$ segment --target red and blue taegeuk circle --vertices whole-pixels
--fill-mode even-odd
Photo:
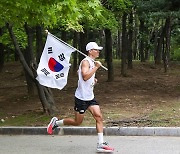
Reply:
[[[53,58],[51,57],[48,62],[49,69],[54,72],[58,72],[62,70],[62,69],[65,67]]]

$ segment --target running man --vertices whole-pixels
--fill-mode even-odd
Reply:
[[[70,118],[60,119],[59,121],[57,117],[53,117],[50,122],[47,128],[47,130],[48,134],[52,134],[54,129],[59,126],[68,125],[78,126],[79,125],[83,122],[84,116],[84,114],[88,109],[96,121],[96,128],[98,136],[97,152],[113,152],[114,148],[110,147],[107,143],[108,142],[104,142],[103,135],[103,120],[102,115],[99,104],[97,102],[94,97],[94,93],[93,91],[95,83],[96,85],[97,79],[95,78],[95,74],[98,69],[101,65],[101,62],[97,61],[92,61],[92,59],[95,60],[98,56],[99,58],[99,52],[104,48],[99,46],[94,42],[89,42],[86,46],[86,50],[88,53],[88,57],[84,58],[81,62],[79,66],[78,75],[79,80],[78,81],[78,86],[75,92],[75,104],[74,108],[75,112],[75,116],[74,119]]]

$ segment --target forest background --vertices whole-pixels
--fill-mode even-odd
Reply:
[[[179,0],[93,0],[86,1],[82,0],[63,0],[59,1],[39,0],[19,0],[13,1],[1,0],[0,9],[0,97],[0,126],[15,125],[41,126],[47,124],[51,116],[55,115],[62,118],[66,117],[73,116],[74,94],[77,84],[77,70],[79,62],[83,59],[82,55],[75,52],[72,54],[71,61],[72,65],[69,73],[68,84],[63,90],[51,89],[43,86],[38,83],[36,79],[36,70],[45,44],[46,36],[44,30],[48,29],[53,34],[86,54],[85,47],[89,41],[95,41],[105,48],[101,53],[99,59],[103,64],[107,66],[108,72],[101,69],[97,72],[98,83],[95,88],[95,92],[97,99],[101,106],[106,126],[180,126],[180,38],[180,4]],[[93,119],[85,120],[84,125],[94,125]],[[89,112],[87,116],[89,119]]]

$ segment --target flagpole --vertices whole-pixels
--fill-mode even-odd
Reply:
[[[46,33],[49,34],[55,38],[69,47],[75,50],[84,56],[90,58],[94,63],[95,61],[93,59],[82,52],[70,45],[57,37],[49,32],[47,31],[49,30],[45,30]],[[108,70],[108,68],[107,68],[101,64],[101,67],[106,70]]]

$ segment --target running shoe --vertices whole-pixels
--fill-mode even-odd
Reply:
[[[114,150],[114,148],[110,147],[107,142],[103,142],[105,143],[99,144],[97,146],[97,152],[113,152]]]
[[[54,129],[59,126],[56,125],[56,121],[59,119],[57,117],[53,117],[48,125],[47,129],[47,133],[51,135],[52,134]]]

